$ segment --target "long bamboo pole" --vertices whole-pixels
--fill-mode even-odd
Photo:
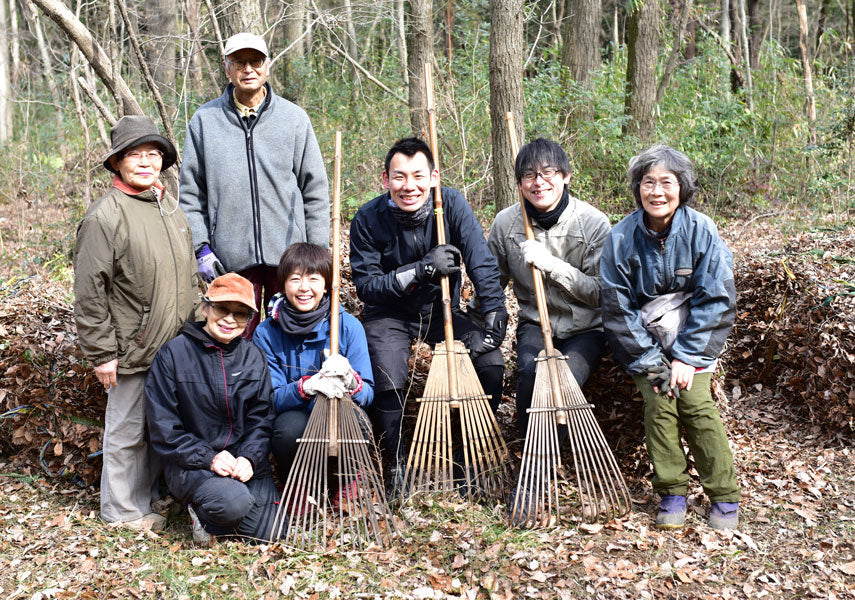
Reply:
[[[437,175],[437,180],[434,197],[434,209],[437,231],[437,245],[445,245],[446,241],[441,188],[437,134],[436,130],[435,101],[433,91],[432,67],[430,63],[424,63],[424,75],[426,88],[429,132],[431,150]],[[444,328],[446,344],[449,394],[452,408],[459,408],[459,400],[456,363],[454,359],[454,336],[452,322],[452,312],[449,276],[443,275],[440,280],[442,299]]]
[[[332,210],[332,242],[333,246],[332,261],[331,307],[330,316],[330,355],[339,354],[339,317],[340,301],[339,297],[340,277],[340,195],[342,148],[342,131],[336,131],[335,138],[333,203]],[[339,400],[335,398],[329,398],[329,435],[328,456],[333,457],[338,456],[338,416]]]

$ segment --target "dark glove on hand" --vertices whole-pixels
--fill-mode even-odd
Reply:
[[[675,398],[679,398],[679,388],[670,388],[671,372],[670,363],[663,356],[662,364],[649,370],[647,375],[647,379],[654,388],[658,388],[660,394],[665,395],[672,394]]]
[[[461,256],[460,252],[454,245],[446,244],[433,248],[418,264],[417,272],[420,279],[429,278],[460,272]]]
[[[462,340],[468,349],[473,358],[492,351],[499,347],[503,341],[505,337],[508,319],[508,314],[504,307],[489,312],[485,317],[485,330],[476,330],[468,332],[462,336]]]

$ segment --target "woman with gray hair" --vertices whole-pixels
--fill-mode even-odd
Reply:
[[[614,354],[634,379],[644,399],[644,423],[647,449],[654,469],[653,488],[661,497],[656,523],[658,528],[671,529],[683,527],[687,510],[686,497],[690,478],[679,432],[683,427],[702,485],[711,503],[709,525],[720,530],[737,528],[740,493],[726,432],[710,392],[711,377],[735,317],[735,294],[731,253],[720,237],[713,220],[689,207],[698,189],[693,165],[686,155],[665,145],[654,145],[629,161],[629,184],[638,208],[613,228],[603,248],[600,267],[604,331]]]

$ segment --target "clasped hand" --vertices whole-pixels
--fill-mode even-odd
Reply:
[[[252,478],[254,472],[251,462],[247,459],[243,457],[235,457],[227,451],[223,450],[214,457],[210,466],[210,470],[219,475],[225,477],[229,477],[245,482]]]

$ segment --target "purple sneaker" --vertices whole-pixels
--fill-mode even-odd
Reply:
[[[681,495],[661,495],[659,510],[656,519],[656,526],[660,529],[678,529],[683,527],[685,520],[687,509],[686,497]]]
[[[739,502],[717,502],[712,504],[708,519],[708,523],[711,528],[722,530],[730,530],[738,528],[739,512]]]

